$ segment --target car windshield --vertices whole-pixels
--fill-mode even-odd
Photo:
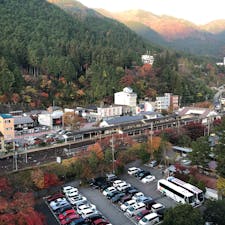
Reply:
[[[133,212],[131,211],[134,211],[134,207],[130,207],[129,210],[129,211]]]
[[[142,221],[146,223],[148,220],[144,217],[143,216]]]

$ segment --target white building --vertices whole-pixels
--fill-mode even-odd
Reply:
[[[217,62],[216,65],[219,66],[225,66],[225,56],[223,59],[223,62]]]
[[[179,108],[179,96],[175,95],[174,95],[171,93],[165,93],[164,96],[158,97],[156,97],[155,108],[156,110],[161,112],[163,110],[167,110],[172,109],[170,110],[175,110]]]
[[[133,90],[129,87],[125,87],[122,92],[118,92],[114,94],[114,104],[117,105],[123,105],[132,107],[136,107],[137,103],[137,94],[133,92]]]
[[[144,64],[148,64],[153,65],[154,61],[154,57],[150,55],[146,54],[147,55],[142,55],[141,60],[142,58],[142,63]]]

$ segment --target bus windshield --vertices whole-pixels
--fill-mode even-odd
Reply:
[[[198,195],[198,199],[201,203],[204,199],[203,193],[199,193]]]
[[[190,196],[189,198],[188,196],[188,203],[191,204],[195,202],[195,197],[194,196]]]

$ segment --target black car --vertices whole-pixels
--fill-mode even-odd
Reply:
[[[144,203],[146,207],[146,209],[152,210],[151,209],[152,205],[156,204],[156,201],[153,199],[149,199],[149,201],[145,201],[145,203]]]
[[[97,189],[98,187],[99,189],[102,188],[102,186],[107,185],[108,185],[107,182],[106,178],[104,177],[98,177],[96,178],[92,178],[89,182],[90,186]]]
[[[89,224],[96,220],[97,219],[103,218],[104,220],[104,217],[100,214],[95,214],[91,215],[87,218],[84,220]]]
[[[127,201],[128,201],[132,199],[132,195],[129,194],[124,196],[118,201],[122,204],[123,204]]]
[[[140,180],[149,175],[150,175],[152,174],[148,171],[146,171],[144,172],[139,174],[138,177]]]
[[[146,171],[142,169],[138,170],[134,175],[136,177],[138,177],[140,173],[142,173]]]
[[[116,195],[122,192],[116,190],[116,191],[109,192],[106,196],[109,200],[110,199],[114,197]]]
[[[119,193],[117,194],[111,198],[111,201],[114,203],[118,202],[121,198],[125,196],[125,193]]]

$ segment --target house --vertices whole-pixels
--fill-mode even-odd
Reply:
[[[14,119],[14,130],[17,131],[25,131],[23,132],[27,131],[27,133],[32,133],[28,131],[32,130],[34,127],[34,120],[29,116],[15,116],[13,117]]]
[[[144,64],[148,64],[153,65],[154,61],[154,56],[151,55],[147,53],[147,54],[141,56],[142,63]]]

